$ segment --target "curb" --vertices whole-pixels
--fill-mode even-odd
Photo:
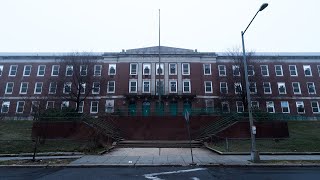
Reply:
[[[39,156],[76,156],[85,155],[84,153],[76,152],[57,152],[59,153],[53,152],[49,152],[47,153],[36,153],[36,157]],[[22,153],[20,154],[0,154],[0,157],[33,157],[33,153]]]

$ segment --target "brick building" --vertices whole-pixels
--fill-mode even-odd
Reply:
[[[242,91],[241,78],[243,74],[240,67],[230,56],[212,52],[198,52],[194,50],[175,48],[160,46],[161,55],[159,58],[159,46],[153,47],[125,50],[118,53],[96,53],[95,55],[98,59],[92,69],[91,73],[85,75],[95,77],[87,86],[93,87],[85,101],[79,104],[79,111],[93,114],[110,112],[126,115],[141,115],[145,116],[160,115],[169,115],[173,116],[182,115],[185,110],[192,109],[192,113],[241,112],[245,109],[239,95]],[[319,103],[320,99],[317,93],[320,93],[320,54],[283,54],[259,54],[251,57],[249,69],[250,89],[252,96],[252,106],[271,113],[286,113],[311,117],[320,114]],[[75,107],[75,103],[61,98],[58,94],[67,94],[68,81],[62,88],[54,83],[71,72],[76,68],[59,63],[63,55],[46,53],[32,54],[9,54],[1,53],[0,58],[0,93],[1,115],[8,117],[30,117],[33,107],[41,101],[45,101],[46,108],[62,108],[67,106]]]

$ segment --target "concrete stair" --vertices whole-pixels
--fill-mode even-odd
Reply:
[[[151,141],[143,140],[144,141],[141,140],[137,141],[119,141],[116,146],[116,147],[129,148],[190,148],[190,142],[188,141],[173,141],[155,140]],[[202,147],[203,145],[204,144],[200,141],[191,141],[191,147],[196,148]]]

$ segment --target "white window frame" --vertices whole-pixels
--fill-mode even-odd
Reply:
[[[248,65],[247,68],[248,76],[254,76],[255,75],[254,66],[252,65]]]
[[[212,81],[204,81],[205,94],[206,93],[212,93],[213,92]],[[210,91],[207,91],[207,87],[210,88]],[[210,86],[207,86],[208,85]]]
[[[52,108],[53,109],[54,109],[55,101],[47,101],[46,105],[46,109]],[[52,107],[49,107],[49,103],[50,105],[52,102]]]
[[[67,65],[66,68],[65,76],[73,76],[74,70],[73,65]],[[67,73],[70,72],[68,70],[72,71],[71,72],[71,74]]]
[[[48,94],[56,94],[57,87],[57,83],[55,82],[50,82],[49,86],[49,90]],[[53,89],[54,89],[54,92],[50,91]],[[52,86],[55,85],[54,87]]]
[[[181,71],[182,75],[190,75],[190,64],[188,63],[182,63],[181,65],[182,69],[181,67],[182,73]],[[187,65],[187,69],[184,68],[184,65]],[[187,70],[187,72],[184,71]]]
[[[183,93],[191,93],[191,81],[188,79],[184,79],[182,83],[183,83]],[[189,86],[189,91],[185,91],[185,82],[188,82]]]
[[[33,101],[32,100],[31,105],[30,113],[34,113],[35,112],[35,108],[37,108],[37,110],[39,110],[40,102],[38,101]]]
[[[88,70],[88,66],[86,65],[80,65],[80,73],[79,71],[80,76],[87,76]]]
[[[278,93],[281,94],[287,94],[286,87],[285,83],[283,82],[279,82],[277,83],[278,89]],[[282,86],[284,88],[284,92],[281,92],[280,89]]]
[[[91,101],[90,109],[90,113],[94,114],[98,113],[99,109],[99,101]],[[96,109],[96,111],[93,111],[94,106]],[[93,104],[97,103],[96,104],[96,105]]]
[[[94,76],[101,76],[102,72],[102,65],[94,65]],[[99,68],[98,69],[98,67],[99,67]]]
[[[84,101],[81,101],[79,104],[78,108],[78,112],[81,113],[83,113],[84,105]]]
[[[60,65],[52,65],[52,67],[51,76],[59,76]]]
[[[177,75],[177,64],[175,63],[169,63],[169,67],[168,65],[169,71],[169,75]],[[174,73],[171,73],[171,69],[172,65],[174,68]]]
[[[203,71],[204,75],[211,75],[211,64],[203,64]],[[206,73],[206,67],[210,68],[208,69],[209,71],[210,72]]]
[[[224,65],[218,65],[219,76],[226,76],[227,72],[226,74],[226,66]]]
[[[130,79],[129,82],[129,93],[137,93],[138,86],[137,81],[137,79]],[[134,82],[135,84],[135,91],[131,91],[132,86],[131,82]]]
[[[29,82],[21,82],[19,94],[27,94],[28,88],[28,86]],[[26,89],[25,92],[21,90],[23,90],[24,87]],[[25,85],[27,86],[24,86]]]
[[[283,76],[283,70],[282,65],[276,65],[274,66],[275,68],[275,72],[276,76]],[[281,69],[276,69],[279,68]],[[281,73],[278,73],[279,72]]]
[[[3,101],[2,104],[1,109],[1,113],[8,113],[10,109],[10,101]],[[2,111],[4,110],[4,106],[7,106],[7,110],[6,108],[7,111]]]
[[[86,83],[80,83],[79,85],[78,83],[78,88],[82,88],[80,90],[80,94],[85,94],[86,90]]]
[[[130,75],[137,75],[138,73],[138,63],[130,63]],[[136,67],[135,72],[133,72],[133,68],[134,64]]]
[[[301,94],[301,92],[300,83],[298,82],[292,82],[293,93],[296,94]],[[299,92],[295,92],[295,88],[294,84],[295,84],[299,85],[297,86],[299,90]]]
[[[220,93],[223,94],[228,94],[228,87],[227,82],[220,82]],[[226,91],[227,92],[223,92],[222,89],[225,89]],[[224,84],[225,84],[225,87],[221,86]]]
[[[317,101],[311,101],[310,103],[312,111],[314,114],[319,114],[320,112],[319,106],[319,102]],[[316,105],[314,108],[313,103],[316,103]],[[316,109],[318,110],[314,111],[316,107]]]
[[[311,77],[312,76],[312,72],[311,67],[310,65],[303,65],[304,75],[307,77]],[[306,74],[306,70],[310,69],[308,70],[310,70],[310,74],[308,75]]]
[[[116,70],[117,72],[116,68],[116,64],[109,64],[108,73],[108,75],[116,75]],[[113,68],[114,69],[114,73],[111,73],[111,69]]]
[[[41,94],[42,92],[43,86],[43,82],[37,82],[35,83],[34,94]],[[38,84],[41,91],[39,92],[37,92]]]
[[[268,113],[275,113],[275,109],[274,102],[272,101],[266,101],[266,108]],[[272,108],[272,112],[269,112],[269,107]]]
[[[236,105],[237,113],[243,113],[244,111],[244,106],[242,101],[236,101]]]
[[[18,69],[18,65],[10,65],[9,76],[16,76]],[[15,70],[12,69],[15,68]],[[14,71],[14,75],[13,73]]]
[[[2,76],[3,72],[3,65],[0,65],[0,76]]]
[[[25,65],[24,68],[23,72],[23,76],[30,76],[31,75],[32,65]],[[31,68],[27,71],[30,73],[26,74],[26,72],[27,68]]]
[[[259,109],[259,102],[257,101],[251,101],[251,108],[255,109]]]
[[[64,108],[68,108],[70,104],[70,102],[68,101],[63,101],[62,100],[60,109],[62,110]]]
[[[320,65],[317,65],[317,67],[319,78],[320,76]],[[0,68],[1,70],[1,65]],[[1,77],[1,73],[0,75]]]
[[[221,102],[221,111],[224,113],[230,113],[230,108],[229,103],[230,102],[225,101]],[[226,111],[222,111],[224,110],[224,105],[226,105],[228,109],[228,111],[224,112]]]
[[[290,76],[298,76],[297,68],[296,65],[289,65],[289,68]],[[295,70],[291,70],[291,67],[295,68],[293,69]],[[294,71],[294,75],[293,73]]]
[[[101,86],[100,82],[93,82],[92,87],[92,94],[100,94],[100,86]]]
[[[143,80],[142,85],[142,92],[145,93],[150,93],[150,92],[151,86],[150,88],[151,84],[151,81],[149,80]],[[145,86],[146,84],[144,83],[148,83],[148,91],[145,91]]]
[[[241,75],[240,66],[238,65],[232,65],[232,68],[233,72],[232,70],[233,76],[240,76]],[[238,73],[236,75],[236,69],[238,69]]]
[[[6,85],[5,94],[12,94],[13,92],[14,86],[14,82],[7,82]],[[9,83],[10,85],[11,90],[9,93],[8,89],[9,87]],[[12,87],[11,85],[12,83]]]
[[[115,83],[117,82],[113,81],[108,81],[107,88],[107,93],[115,93],[116,86]],[[110,91],[110,86],[111,88],[110,83],[113,83],[113,91]]]
[[[280,102],[281,106],[282,113],[290,113],[290,111],[289,102],[287,101],[282,101]],[[286,107],[288,111],[285,111],[285,109]]]
[[[237,82],[238,83],[234,83],[235,94],[240,94],[242,91],[242,87],[241,83]],[[237,92],[237,88],[239,85],[241,92]]]
[[[143,75],[151,75],[151,64],[149,63],[144,63],[143,66]],[[147,68],[149,71],[147,74],[145,71]]]
[[[269,76],[269,72],[268,65],[260,65],[261,71],[261,75],[264,76]],[[266,69],[263,69],[264,66]],[[265,75],[265,73],[266,73],[266,74]]]
[[[253,94],[257,94],[257,87],[256,82],[250,82],[249,85],[250,83],[249,90],[250,88],[250,93]],[[252,87],[255,89],[253,90],[255,91],[251,91]],[[252,86],[252,85],[253,85],[254,86]]]
[[[159,63],[156,63],[155,72],[156,70],[156,75],[160,75],[164,75],[164,64],[162,63],[160,63],[160,69],[162,69],[162,70],[161,74],[159,74],[158,70],[159,66]]]
[[[37,77],[38,76],[44,76],[45,74],[46,69],[46,65],[38,65]],[[40,74],[40,72],[42,73],[44,74]]]
[[[63,90],[63,94],[68,94],[72,92],[72,82],[65,82],[64,85]],[[67,92],[65,91],[67,86],[71,87],[70,88],[70,92]]]
[[[169,92],[172,93],[177,93],[177,80],[169,80]],[[176,90],[172,91],[172,87],[174,85],[175,89]]]
[[[300,114],[305,114],[305,109],[304,102],[302,101],[296,101],[296,105],[297,113]],[[302,105],[304,111],[303,112],[299,112],[299,108],[298,110],[300,104],[301,105]]]
[[[269,82],[263,82],[264,95],[265,94],[272,94],[272,92],[271,83]],[[270,88],[270,92],[266,92],[267,87],[269,90]],[[265,84],[268,84],[268,87],[265,86]]]
[[[308,93],[311,94],[316,94],[316,88],[314,82],[308,82],[306,83],[307,85]],[[309,85],[313,86],[314,92],[310,92],[309,86],[311,86]]]

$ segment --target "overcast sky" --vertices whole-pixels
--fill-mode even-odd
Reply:
[[[246,48],[258,52],[320,52],[320,0],[202,0],[0,0],[0,52],[69,52],[73,51],[106,52],[118,52],[124,49],[138,48],[158,45],[158,9],[161,9],[161,45],[181,48],[196,49],[201,52],[223,52],[236,47],[241,47],[241,31],[244,30],[262,3],[266,2],[270,4],[264,11],[260,12],[248,30],[245,35]]]

